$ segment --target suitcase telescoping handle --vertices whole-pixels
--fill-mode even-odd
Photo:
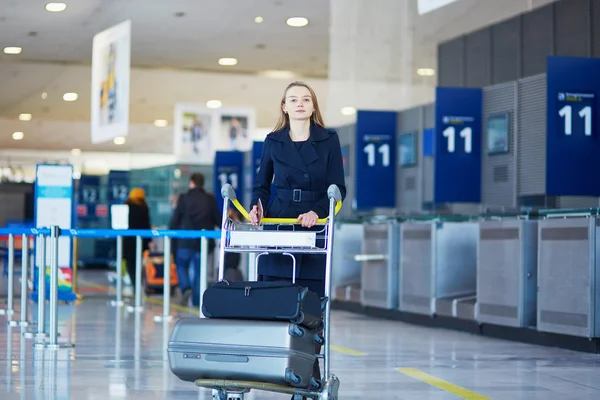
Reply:
[[[293,268],[292,277],[292,281],[295,285],[296,277],[296,260],[294,255],[290,253],[286,252],[282,253],[282,255],[284,255],[291,256],[292,260],[292,270]],[[270,252],[261,252],[256,256],[255,261],[255,276],[258,276],[258,260],[261,256],[270,254],[268,253]]]
[[[230,184],[224,184],[221,190],[221,194],[223,198],[228,198],[234,205],[237,210],[249,221],[251,220],[248,212],[240,203],[233,188]],[[336,216],[342,206],[341,193],[337,185],[330,185],[327,192],[329,199],[334,198],[336,202],[335,211]],[[262,218],[261,222],[264,224],[293,224],[298,222],[295,218]],[[317,220],[317,225],[322,225],[327,224],[328,218],[322,218]]]

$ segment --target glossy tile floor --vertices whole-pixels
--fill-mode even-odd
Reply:
[[[333,312],[333,333],[332,370],[341,380],[340,399],[412,399],[416,400],[483,399],[505,400],[600,399],[600,356],[489,339],[451,331],[422,328],[391,321],[378,320],[343,312]],[[31,340],[22,337],[22,328],[8,328],[5,316],[0,316],[0,399],[72,400],[141,399],[211,399],[211,393],[179,380],[171,373],[165,359],[166,345],[173,323],[154,322],[153,317],[162,313],[162,307],[155,299],[146,301],[144,313],[132,313],[109,305],[110,296],[88,296],[76,305],[60,305],[59,310],[59,325],[60,341],[73,343],[75,347],[56,350],[35,349]],[[245,399],[289,399],[290,396],[263,392],[250,392]],[[193,315],[185,311],[172,310],[174,318]],[[14,305],[18,311],[18,297]]]

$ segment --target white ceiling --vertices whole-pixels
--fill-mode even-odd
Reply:
[[[59,149],[80,148],[85,151],[171,152],[172,126],[160,129],[148,124],[159,118],[171,121],[175,102],[204,102],[216,98],[231,106],[253,106],[257,108],[257,126],[272,126],[276,117],[278,99],[288,81],[257,77],[257,73],[267,70],[290,70],[311,83],[319,94],[321,104],[326,104],[329,43],[329,0],[64,0],[68,5],[66,12],[52,13],[44,11],[45,0],[0,0],[0,47],[19,46],[23,48],[22,54],[10,56],[0,53],[0,148]],[[132,19],[132,56],[131,109],[132,137],[127,146],[119,147],[109,143],[92,147],[89,136],[90,96],[90,69],[93,35],[126,19]],[[418,17],[415,10],[415,44],[414,65],[435,67],[437,43],[554,0],[460,0],[442,9]],[[311,21],[307,27],[297,29],[288,27],[284,21],[290,16],[305,16]],[[221,57],[235,57],[240,61],[235,67],[220,67],[216,61]],[[62,94],[66,92],[77,92],[80,98],[74,103],[63,102]],[[15,128],[25,132],[25,140],[17,142],[10,138]],[[19,113],[33,113],[33,121],[24,123],[17,120]],[[254,22],[256,15],[264,18],[262,25]],[[43,91],[49,95],[45,100],[40,97]],[[435,79],[428,78],[431,85],[435,85]]]

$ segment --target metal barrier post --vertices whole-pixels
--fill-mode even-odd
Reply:
[[[39,245],[38,277],[38,307],[37,330],[37,334],[35,335],[36,343],[36,347],[42,347],[47,336],[45,332],[45,283],[46,261],[46,238],[43,234],[38,236]]]
[[[112,306],[121,307],[125,304],[122,299],[122,284],[123,280],[122,275],[123,253],[123,239],[121,235],[116,238],[116,272],[117,276],[116,287],[116,300],[111,302]]]
[[[27,315],[27,309],[28,303],[27,299],[28,291],[28,287],[27,283],[28,279],[29,255],[29,239],[27,235],[23,233],[22,238],[22,257],[21,266],[22,270],[21,277],[21,318],[19,324],[23,327],[28,326]]]
[[[51,348],[57,348],[58,324],[58,242],[59,230],[57,226],[50,226],[50,252],[51,256],[50,261],[50,273],[49,298],[50,302],[49,307],[49,342],[46,347]]]
[[[141,294],[143,289],[142,286],[142,239],[139,235],[136,238],[136,255],[135,290],[135,305],[128,307],[128,311],[132,312],[134,311],[141,312],[142,308],[141,299],[142,301]]]
[[[209,269],[208,260],[208,242],[207,237],[203,237],[200,239],[201,245],[201,249],[200,254],[201,260],[200,267],[200,278],[199,301],[199,318],[205,318],[202,312],[202,306],[203,294],[207,287],[208,281],[208,273]]]
[[[163,264],[164,268],[163,296],[163,316],[155,316],[154,319],[156,322],[167,321],[173,320],[170,314],[171,285],[171,241],[170,237],[164,236],[164,260]]]
[[[8,238],[8,285],[7,304],[7,308],[4,310],[0,310],[0,315],[7,315],[9,323],[10,324],[14,310],[13,311],[14,293],[14,235],[9,233]]]

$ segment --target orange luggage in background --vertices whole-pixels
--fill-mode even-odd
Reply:
[[[164,253],[160,252],[151,252],[147,249],[143,254],[144,267],[143,270],[143,281],[144,289],[146,294],[162,294],[164,291]],[[171,255],[170,273],[171,293],[172,295],[178,283],[177,272],[176,265],[174,261],[173,255]]]

